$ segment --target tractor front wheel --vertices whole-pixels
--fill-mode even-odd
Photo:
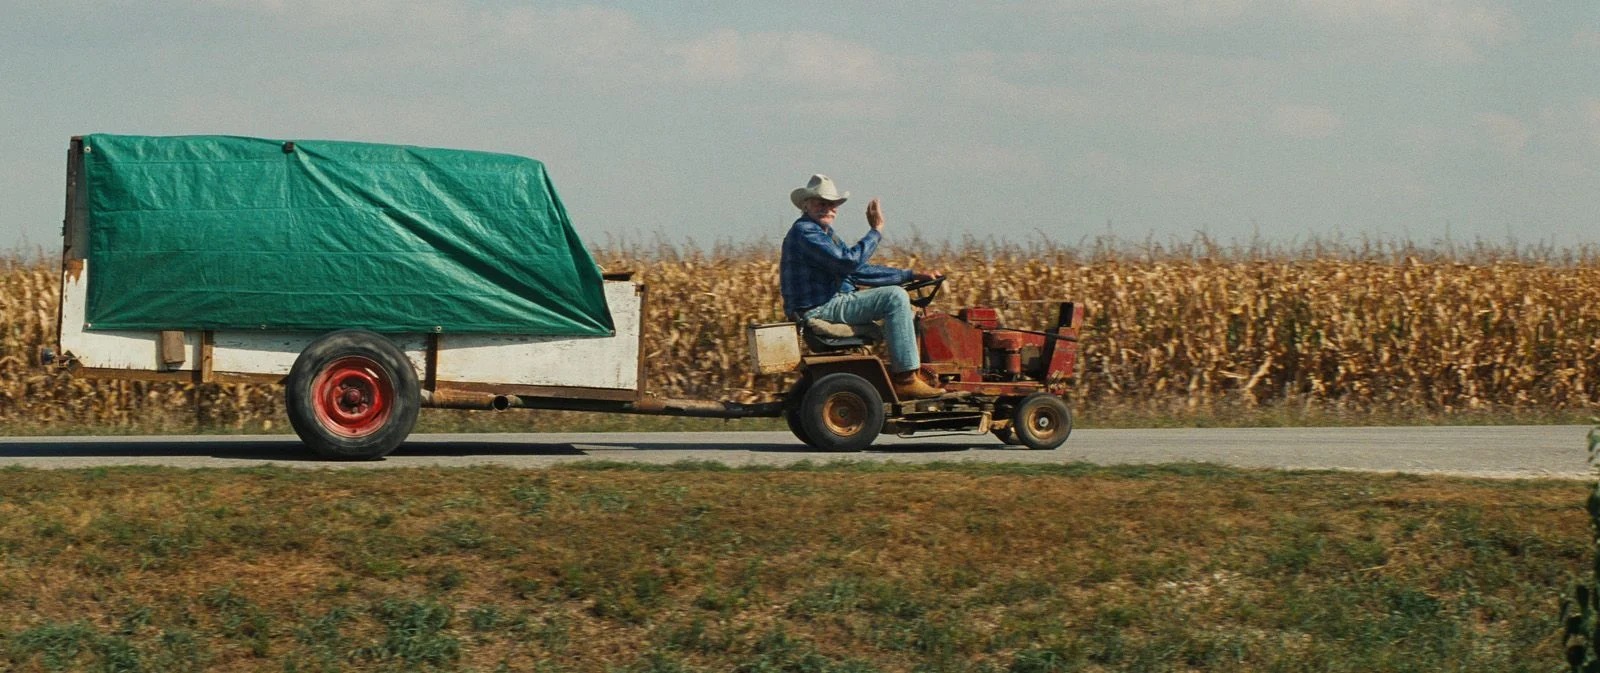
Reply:
[[[306,446],[325,458],[351,460],[380,458],[398,447],[414,427],[419,412],[420,394],[417,374],[402,351],[384,336],[362,330],[342,330],[319,337],[298,356],[286,380],[286,412],[293,427]]]
[[[1069,408],[1061,398],[1053,394],[1041,392],[1026,396],[1016,407],[1011,427],[1017,441],[1031,449],[1048,450],[1057,448],[1068,438],[1072,429],[1072,416]]]
[[[851,373],[839,372],[824,376],[814,382],[804,393],[798,412],[798,424],[812,447],[825,451],[859,451],[870,445],[881,432],[885,419],[885,412],[881,397],[876,388],[864,378]]]

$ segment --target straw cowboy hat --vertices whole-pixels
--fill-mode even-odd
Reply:
[[[805,200],[814,198],[841,203],[847,200],[849,192],[839,192],[831,178],[821,174],[814,174],[810,179],[805,187],[795,189],[791,193],[791,202],[798,208],[802,208]]]

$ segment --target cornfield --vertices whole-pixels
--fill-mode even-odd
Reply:
[[[996,305],[1009,326],[1040,328],[1051,317],[1037,300],[1074,299],[1088,311],[1073,404],[1088,419],[1099,409],[1171,418],[1250,408],[1291,407],[1388,416],[1518,412],[1588,413],[1600,407],[1600,260],[1592,251],[1562,253],[1483,247],[1441,253],[1399,245],[1360,248],[1311,244],[1295,250],[1221,248],[1203,240],[1170,247],[1093,244],[1083,251],[1052,243],[1017,245],[970,241],[960,244],[883,250],[876,262],[904,267],[941,269],[951,277],[934,308]],[[749,367],[744,326],[781,320],[776,249],[726,246],[689,253],[663,244],[653,248],[615,246],[595,253],[607,270],[634,270],[648,286],[645,321],[646,389],[662,396],[749,401],[768,398],[785,387],[782,378],[754,375]],[[0,427],[117,427],[153,431],[195,426],[269,428],[282,417],[281,391],[274,386],[172,384],[80,379],[30,366],[36,349],[53,341],[59,280],[54,264],[13,258],[0,263]]]

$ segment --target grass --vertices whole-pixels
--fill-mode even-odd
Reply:
[[[648,467],[600,462],[533,472],[497,468],[327,471],[116,468],[74,471],[0,470],[0,669],[20,671],[381,671],[1301,671],[1548,670],[1560,660],[1556,608],[1559,592],[1589,565],[1583,483],[1556,481],[1499,481],[1396,475],[1257,472],[1206,465],[1099,467],[1087,465],[859,464],[743,469],[700,463]]]

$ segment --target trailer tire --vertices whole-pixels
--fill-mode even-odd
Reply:
[[[1011,427],[1016,438],[1021,444],[1035,450],[1052,450],[1061,445],[1071,433],[1073,422],[1070,410],[1064,401],[1054,394],[1041,392],[1026,396],[1017,406],[1014,413]]]
[[[885,415],[882,399],[875,387],[860,375],[844,372],[837,372],[822,377],[812,383],[803,395],[799,411],[799,425],[811,440],[810,445],[820,450],[841,452],[861,450],[872,444],[883,428]]]
[[[299,354],[286,380],[286,411],[292,426],[304,443],[321,457],[340,460],[367,460],[381,458],[399,446],[413,429],[419,412],[420,392],[416,371],[400,349],[386,337],[363,330],[341,330],[321,336]]]

